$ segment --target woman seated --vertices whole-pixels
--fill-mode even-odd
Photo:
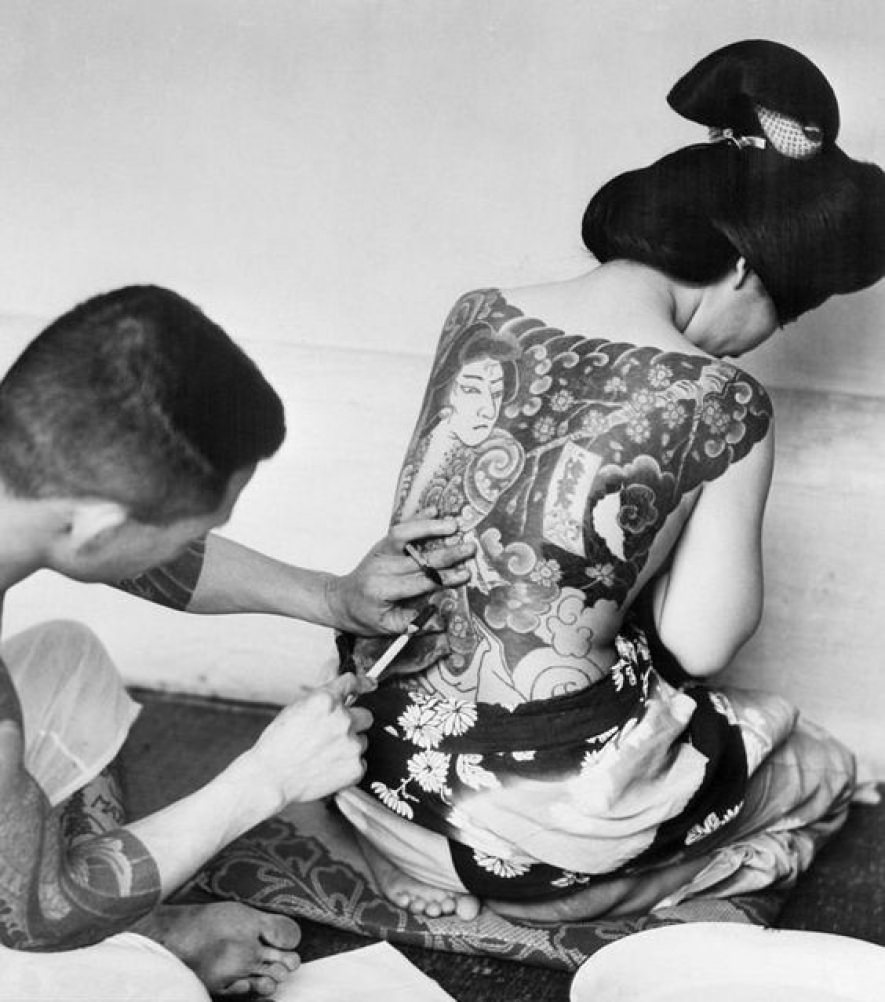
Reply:
[[[773,460],[773,407],[762,384],[726,358],[739,357],[830,296],[870,286],[883,275],[883,175],[877,166],[853,161],[837,147],[838,105],[827,80],[804,56],[778,43],[749,40],[715,51],[680,80],[667,98],[675,111],[710,128],[710,138],[606,183],[583,216],[583,241],[600,264],[576,279],[514,290],[484,289],[461,296],[444,325],[421,413],[401,472],[394,523],[430,506],[455,517],[476,548],[469,584],[434,595],[435,619],[407,647],[378,689],[364,700],[375,716],[362,788],[339,795],[339,807],[361,833],[368,858],[390,899],[417,912],[473,917],[482,899],[513,915],[541,919],[616,916],[699,895],[727,896],[767,887],[787,888],[844,820],[855,785],[854,760],[844,747],[774,695],[710,686],[758,626],[762,608],[761,526]],[[366,670],[388,642],[341,637],[344,663]]]

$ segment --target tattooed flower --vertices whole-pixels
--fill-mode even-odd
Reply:
[[[99,870],[105,878],[112,881],[120,894],[124,896],[131,893],[135,882],[136,869],[126,850],[123,839],[109,837],[104,839],[91,841],[85,844],[78,853],[79,860],[74,865],[74,874],[87,885]]]
[[[676,401],[669,401],[662,410],[662,417],[664,422],[671,430],[686,421],[687,415],[684,405]]]
[[[407,739],[422,748],[435,748],[443,738],[436,714],[432,705],[419,705],[412,702],[399,717],[397,722],[405,733]]]
[[[555,392],[551,397],[549,402],[552,410],[559,412],[566,411],[574,402],[574,395],[567,389],[563,388]]]
[[[561,569],[558,561],[553,559],[539,561],[532,570],[529,576],[531,581],[546,587],[550,587],[555,586],[561,577]]]
[[[533,428],[533,432],[536,439],[540,442],[546,442],[554,437],[556,430],[556,423],[550,415],[543,415],[535,421]]]
[[[470,630],[468,617],[458,614],[454,614],[450,619],[448,625],[448,632],[451,637],[462,639],[466,638],[469,634]]]
[[[410,805],[403,801],[398,792],[390,788],[380,781],[376,781],[371,784],[371,790],[375,795],[388,809],[405,818],[410,820],[414,817],[414,813]]]
[[[637,444],[644,442],[651,436],[651,423],[646,415],[640,414],[633,417],[627,422],[626,429],[627,437]]]
[[[597,564],[585,569],[584,573],[589,578],[591,582],[606,588],[612,588],[615,582],[615,569],[613,563],[606,563],[604,564]]]
[[[477,710],[475,704],[460,700],[441,700],[436,709],[437,719],[445,735],[461,736],[473,727],[477,719]]]
[[[672,379],[672,371],[668,366],[659,363],[651,366],[648,375],[648,379],[649,385],[656,389],[662,389],[668,386]]]
[[[456,757],[455,764],[456,774],[463,784],[475,790],[486,788],[491,789],[501,786],[499,780],[493,773],[481,766],[482,755],[476,754],[464,754]]]
[[[649,527],[654,525],[659,516],[655,501],[655,494],[651,488],[643,484],[631,484],[623,489],[621,496],[621,507],[617,517],[618,525],[626,532],[633,534],[639,534]]]
[[[530,870],[530,865],[487,854],[474,849],[474,859],[479,866],[496,876],[509,879],[524,875]]]
[[[640,388],[631,395],[630,404],[638,413],[644,414],[656,408],[657,400],[656,394],[649,389],[645,388]]]
[[[585,413],[581,419],[580,427],[582,432],[591,437],[595,438],[607,431],[609,422],[602,412],[592,409]]]
[[[701,419],[711,430],[711,431],[720,435],[725,435],[731,423],[732,419],[730,415],[725,412],[719,400],[709,400],[704,403],[702,410]]]
[[[608,395],[615,396],[626,393],[627,389],[627,385],[624,379],[619,376],[613,376],[606,381],[603,387],[604,392]]]
[[[410,777],[416,781],[421,788],[427,792],[436,793],[442,792],[446,786],[447,773],[450,760],[450,755],[437,751],[428,750],[417,753],[408,760],[407,766]]]

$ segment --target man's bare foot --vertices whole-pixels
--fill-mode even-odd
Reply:
[[[159,942],[192,969],[212,995],[239,995],[251,992],[264,996],[273,994],[281,982],[300,965],[300,959],[295,949],[300,940],[300,930],[294,921],[284,916],[267,913],[236,902],[223,902],[203,905],[161,905],[132,929]]]
[[[474,921],[480,910],[480,901],[474,896],[467,893],[458,893],[431,886],[409,876],[399,869],[360,835],[356,833],[359,844],[382,891],[388,899],[398,906],[415,914],[434,918],[444,915],[453,915],[465,921]]]

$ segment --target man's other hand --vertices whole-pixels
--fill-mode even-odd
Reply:
[[[391,527],[386,536],[374,545],[354,570],[346,575],[330,578],[327,588],[327,601],[337,628],[363,635],[403,633],[416,614],[413,601],[441,588],[454,588],[466,583],[470,576],[466,563],[474,554],[475,542],[461,538],[455,518],[436,518],[433,509],[426,509],[413,519]],[[414,544],[431,569],[430,573],[405,551],[406,544]]]

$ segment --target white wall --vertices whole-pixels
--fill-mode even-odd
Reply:
[[[126,282],[154,281],[192,297],[247,345],[285,396],[292,432],[280,456],[261,470],[229,527],[229,535],[296,561],[345,571],[384,527],[398,460],[417,409],[424,374],[445,311],[461,290],[574,275],[586,266],[578,229],[585,202],[602,180],[703,135],[668,109],[663,96],[678,76],[707,51],[743,37],[770,37],[795,46],[820,63],[841,97],[844,149],[885,164],[882,70],[885,7],[877,0],[256,0],[0,0],[0,364],[46,319],[91,294]],[[885,476],[881,462],[865,460],[880,440],[885,389],[884,287],[830,303],[766,345],[748,365],[768,383],[785,389],[784,471],[775,482],[768,536],[773,621],[747,653],[767,656],[766,671],[790,679],[816,709],[828,705],[832,657],[853,660],[852,695],[840,729],[848,737],[860,709],[870,708],[861,745],[876,747],[875,721],[885,712],[884,660],[870,624],[885,620],[881,575],[885,535],[868,508],[883,503]],[[320,663],[329,653],[328,634],[264,620],[207,622],[154,610],[127,598],[41,578],[10,597],[6,632],[53,613],[87,618],[108,640],[130,681],[256,699],[285,699],[294,665]],[[802,664],[771,664],[772,632],[793,603],[818,602],[822,618],[800,617]],[[818,525],[801,528],[808,509],[845,520],[851,553],[828,546],[812,561]],[[790,389],[822,391],[799,406]],[[812,629],[827,631],[826,643],[815,645]]]
[[[843,101],[843,146],[856,155],[885,161],[885,121],[881,61],[885,45],[885,7],[877,0],[357,0],[4,0],[0,5],[0,219],[1,310],[14,313],[53,315],[89,294],[125,282],[151,280],[177,287],[241,336],[429,352],[448,304],[465,288],[571,274],[585,267],[578,226],[586,199],[607,177],[703,136],[703,130],[679,118],[665,105],[666,90],[695,60],[718,45],[746,37],[771,37],[800,48],[824,67]],[[870,388],[885,369],[885,352],[874,317],[882,313],[883,293],[877,291],[790,328],[789,347],[768,350],[777,378]]]

